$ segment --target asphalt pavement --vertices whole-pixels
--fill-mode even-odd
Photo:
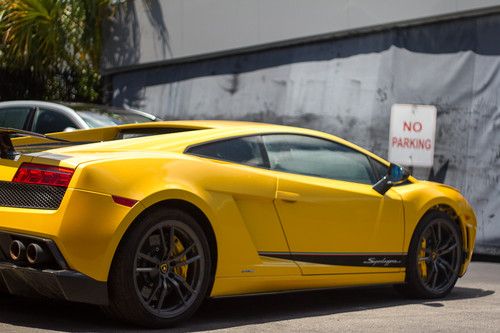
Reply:
[[[175,332],[229,331],[236,332],[377,332],[500,332],[500,263],[473,262],[468,273],[460,280],[451,294],[445,299],[427,301],[423,300],[408,300],[398,294],[390,287],[366,288],[356,288],[222,299],[208,301],[188,323],[167,331]],[[80,304],[38,299],[28,299],[10,296],[0,296],[0,333],[65,331],[74,332],[136,332],[138,328],[115,322],[105,317],[97,307]]]

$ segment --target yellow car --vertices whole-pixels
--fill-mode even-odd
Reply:
[[[465,272],[472,256],[476,230],[476,219],[472,208],[457,190],[448,186],[414,179],[403,169],[349,142],[325,133],[300,128],[254,123],[214,121],[172,121],[76,131],[48,136],[0,128],[0,284],[8,293],[22,295],[37,294],[100,305],[116,317],[144,326],[163,327],[174,324],[191,316],[206,298],[296,290],[384,284],[393,284],[415,297],[435,298],[447,295]]]

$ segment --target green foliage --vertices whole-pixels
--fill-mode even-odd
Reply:
[[[101,90],[101,79],[99,72],[101,49],[101,29],[103,21],[111,14],[110,0],[0,0],[0,100],[11,99],[22,99],[67,100],[93,102],[100,98]]]

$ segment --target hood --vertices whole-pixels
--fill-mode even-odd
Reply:
[[[423,181],[421,180],[420,182],[431,186],[447,188],[455,191],[459,193],[460,193],[460,190],[450,185],[445,184],[431,181]]]

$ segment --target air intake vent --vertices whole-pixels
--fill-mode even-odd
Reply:
[[[66,187],[27,184],[10,182],[0,181],[0,206],[7,207],[42,209],[50,209],[54,210],[58,209],[66,191]]]

